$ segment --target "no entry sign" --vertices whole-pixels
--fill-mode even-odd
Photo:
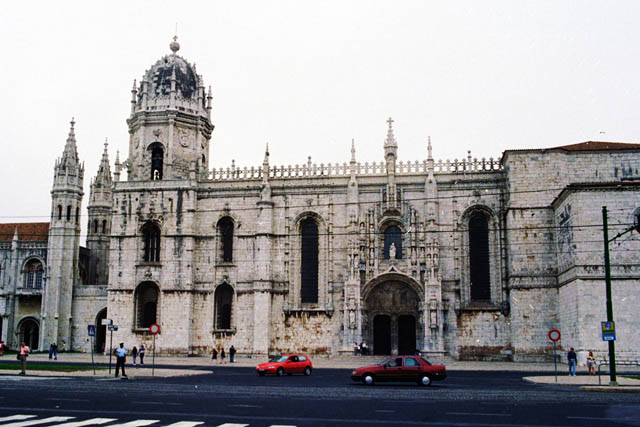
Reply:
[[[548,332],[548,337],[551,341],[556,342],[560,340],[561,336],[561,335],[560,331],[556,329],[553,329]]]
[[[155,323],[152,323],[149,328],[149,332],[153,335],[155,335],[159,333],[160,329],[159,325]]]

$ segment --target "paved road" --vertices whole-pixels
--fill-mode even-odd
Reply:
[[[111,426],[166,425],[178,423],[175,427],[232,425],[264,426],[350,426],[451,425],[468,426],[485,425],[504,426],[513,425],[602,426],[631,425],[640,426],[640,395],[583,392],[574,387],[525,384],[521,379],[532,372],[491,372],[449,371],[447,380],[424,389],[413,384],[383,384],[369,387],[350,381],[350,370],[316,369],[312,376],[258,377],[250,367],[219,367],[214,372],[199,376],[126,380],[83,378],[45,378],[6,376],[0,377],[0,425],[19,427],[30,425],[58,426],[100,425]],[[2,420],[14,416],[29,416],[33,418]]]

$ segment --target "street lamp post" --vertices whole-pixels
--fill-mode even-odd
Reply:
[[[604,205],[602,209],[603,221],[604,245],[605,279],[606,285],[606,297],[607,319],[608,322],[613,322],[613,311],[611,285],[610,262],[608,228],[607,209]],[[610,364],[610,385],[617,385],[616,375],[615,352],[615,340],[609,340],[608,343],[609,358]]]

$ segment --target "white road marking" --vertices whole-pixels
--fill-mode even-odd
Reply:
[[[448,412],[445,414],[450,415],[457,415],[478,416],[495,416],[510,417],[513,415],[509,414],[488,413],[476,413],[456,412]]]
[[[160,420],[136,420],[128,423],[122,424],[115,424],[108,427],[132,427],[145,426],[157,423]]]
[[[36,415],[23,415],[17,414],[19,415],[14,415],[0,418],[0,422],[18,420],[24,420],[36,417]]]
[[[249,408],[259,408],[263,407],[259,405],[254,405],[238,404],[235,404],[231,405],[227,405],[228,407],[232,407]]]
[[[94,418],[89,420],[74,422],[59,424],[57,424],[51,427],[78,427],[92,425],[99,425],[107,423],[118,420],[113,418]]]
[[[134,401],[131,403],[140,404],[146,404],[165,405],[171,405],[178,406],[182,405],[181,403],[169,402],[164,402],[144,401]]]
[[[218,426],[219,427],[247,427],[250,425],[248,424],[241,424],[229,423],[225,423]]]
[[[66,421],[70,419],[74,419],[76,417],[51,417],[47,418],[41,419],[6,424],[2,424],[1,426],[6,427],[19,427],[50,423]]]
[[[182,421],[166,426],[167,427],[192,427],[198,425],[204,424],[204,422],[203,422]]]

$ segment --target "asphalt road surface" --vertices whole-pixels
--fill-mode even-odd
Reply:
[[[574,387],[527,384],[521,378],[535,373],[528,372],[487,372],[449,371],[446,381],[434,383],[431,387],[420,387],[412,383],[379,384],[367,386],[350,381],[350,370],[316,369],[311,376],[258,377],[251,367],[215,367],[214,372],[199,376],[121,380],[112,379],[0,376],[0,426],[61,426],[70,427],[92,425],[133,427],[146,425],[184,427],[197,426],[411,426],[428,425],[451,426],[640,426],[640,394],[584,392]]]

